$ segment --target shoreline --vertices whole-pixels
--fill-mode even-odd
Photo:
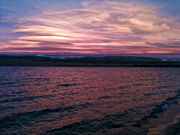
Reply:
[[[159,124],[154,123],[156,122],[152,122],[156,125],[154,126],[149,128],[149,133],[148,131],[147,135],[179,135],[180,133],[180,98],[179,93],[177,97],[177,98],[172,99],[171,98],[172,102],[169,106],[167,110],[165,110],[161,116],[156,120],[154,121],[161,123]]]
[[[173,120],[174,121],[163,125],[160,125],[154,128],[151,128],[148,134],[146,135],[178,135],[178,134],[180,131],[180,115],[176,116],[177,117]]]
[[[176,135],[180,133],[180,114],[179,117],[176,118],[174,122],[169,125],[165,128],[164,135]]]

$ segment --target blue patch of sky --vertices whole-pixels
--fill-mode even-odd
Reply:
[[[160,14],[164,14],[165,17],[165,15],[169,16],[173,16],[177,17],[175,16],[180,16],[180,0],[137,0],[137,2],[142,3],[146,5],[151,5],[156,7],[159,8]]]

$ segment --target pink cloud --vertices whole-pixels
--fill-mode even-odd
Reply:
[[[160,17],[155,7],[147,6],[139,3],[131,2],[127,2],[109,1],[105,0],[99,1],[94,0],[87,2],[82,2],[82,7],[78,9],[74,9],[58,10],[48,9],[44,10],[41,14],[34,16],[26,18],[22,18],[19,23],[19,28],[11,31],[14,33],[21,34],[19,38],[13,41],[9,41],[7,44],[6,50],[13,51],[23,51],[28,52],[36,50],[42,52],[48,53],[49,52],[66,53],[64,52],[89,53],[99,53],[108,54],[112,53],[116,54],[127,53],[176,53],[177,49],[179,52],[179,44],[171,48],[171,42],[180,42],[180,25],[176,19],[171,17]],[[155,43],[164,43],[161,46]]]

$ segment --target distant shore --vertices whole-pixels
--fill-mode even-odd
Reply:
[[[0,56],[0,66],[41,66],[54,67],[58,66],[73,67],[180,67],[180,62],[178,61],[162,61],[162,60],[158,58],[144,57],[128,57],[116,56],[96,57],[92,57],[72,58],[67,58],[63,59],[57,58],[41,57],[37,56]]]

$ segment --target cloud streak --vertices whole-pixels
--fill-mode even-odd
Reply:
[[[178,18],[169,16],[165,17],[160,16],[157,9],[155,7],[149,6],[135,2],[110,1],[106,0],[98,1],[90,1],[82,2],[80,8],[63,10],[44,9],[41,14],[29,17],[21,18],[18,23],[19,27],[10,32],[20,35],[17,40],[13,40],[6,43],[6,46],[0,48],[1,52],[5,51],[28,52],[36,50],[45,53],[57,52],[55,53],[69,52],[95,54],[134,54],[163,53],[176,53],[180,51],[180,25],[178,22]]]

